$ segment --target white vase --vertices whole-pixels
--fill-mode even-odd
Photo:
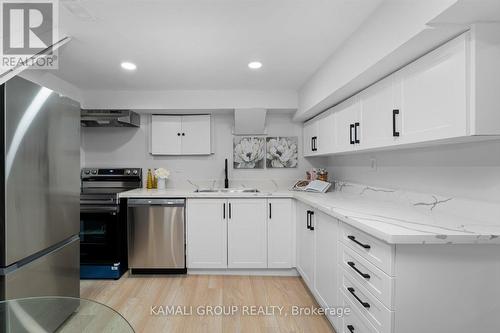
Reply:
[[[159,177],[157,181],[157,188],[158,190],[162,190],[166,189],[166,186],[167,178],[161,177]]]

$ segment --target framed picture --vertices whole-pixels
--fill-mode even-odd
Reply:
[[[261,137],[234,137],[233,142],[234,159],[233,166],[234,169],[264,169],[264,161],[266,156],[265,151],[265,138]]]
[[[298,164],[298,137],[267,137],[266,140],[267,151],[266,156],[266,168],[296,168]]]

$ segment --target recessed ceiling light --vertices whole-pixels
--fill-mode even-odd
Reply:
[[[248,67],[251,69],[260,69],[262,67],[262,63],[257,61],[253,61],[248,64]]]
[[[129,62],[122,62],[121,65],[122,68],[130,71],[134,70],[138,67],[133,63]]]

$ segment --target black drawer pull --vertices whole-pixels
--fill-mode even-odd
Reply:
[[[349,136],[350,144],[355,144],[355,141],[353,139],[353,134],[354,124],[350,124],[349,132]]]
[[[306,223],[307,229],[311,230],[310,229],[310,212],[312,211],[307,210],[306,221]]]
[[[361,143],[360,142],[360,140],[358,138],[358,129],[360,125],[359,121],[358,123],[357,121],[354,125],[355,133],[355,138],[354,142],[357,144]]]
[[[355,289],[351,287],[348,287],[347,289],[361,305],[366,308],[370,308],[370,304],[366,302],[363,302],[355,293]]]
[[[364,244],[356,240],[355,236],[349,235],[348,237],[349,239],[357,244],[362,247],[366,249],[370,249],[371,247],[370,245]]]
[[[226,217],[226,205],[227,204],[223,203],[223,218],[225,221]]]
[[[348,328],[349,332],[354,333],[355,330],[353,325],[347,325],[347,330]]]
[[[364,278],[366,279],[370,279],[370,275],[362,272],[358,269],[355,267],[355,263],[350,261],[348,261],[347,264],[360,275]]]
[[[308,228],[312,231],[314,231],[313,221],[312,216],[314,215],[314,211],[310,211],[310,217],[311,215],[310,220],[310,228]]]
[[[399,137],[400,135],[401,134],[397,131],[396,130],[396,115],[399,115],[400,112],[399,109],[394,109],[393,112],[393,119],[392,117],[393,123],[393,137]]]

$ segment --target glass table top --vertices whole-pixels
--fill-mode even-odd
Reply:
[[[130,324],[117,312],[105,305],[92,301],[84,299],[67,297],[35,297],[4,301],[0,301],[0,332],[11,333],[50,333],[54,332],[61,333],[99,332],[106,333],[133,333],[134,331]]]

